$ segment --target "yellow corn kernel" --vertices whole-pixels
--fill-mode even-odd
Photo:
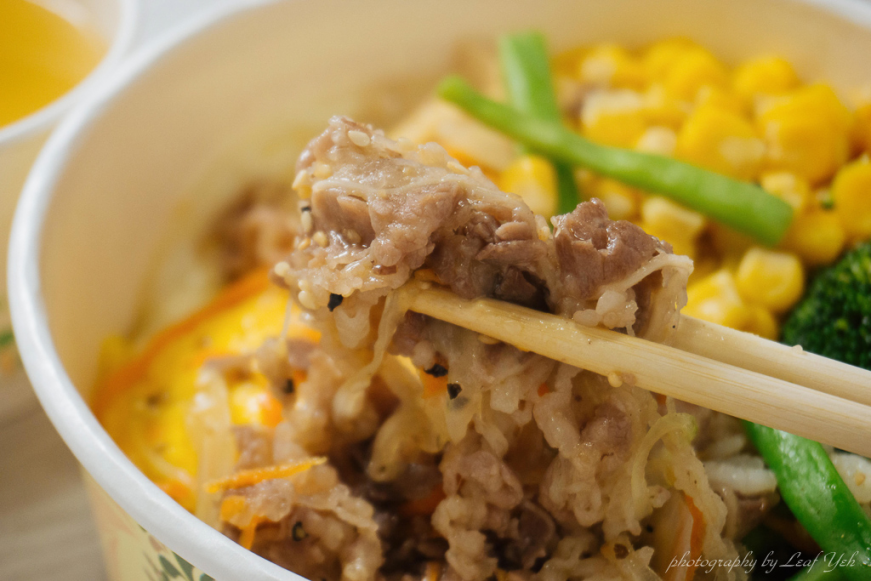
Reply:
[[[685,120],[692,108],[691,104],[678,100],[666,93],[665,88],[659,83],[652,83],[643,95],[643,105],[645,114],[649,123],[655,125],[662,125],[677,130]]]
[[[770,95],[783,93],[795,88],[799,84],[799,80],[791,64],[783,58],[776,56],[766,56],[747,61],[736,69],[733,76],[733,87],[735,92],[749,103],[757,94]]]
[[[728,88],[728,74],[726,68],[708,51],[700,47],[692,47],[679,56],[671,66],[663,79],[663,83],[667,93],[678,99],[691,102],[695,100],[701,87],[710,86],[724,88]]]
[[[773,314],[767,309],[759,305],[748,305],[748,318],[744,325],[740,330],[748,332],[770,340],[777,340],[779,336],[779,326],[777,321]]]
[[[648,128],[639,138],[634,146],[636,150],[644,152],[667,156],[673,156],[676,149],[677,141],[677,135],[670,127],[654,126]]]
[[[629,88],[638,89],[643,88],[647,81],[647,75],[639,60],[634,57],[623,47],[612,44],[605,44],[594,47],[587,52],[580,62],[577,76],[584,82],[593,84],[618,88]]]
[[[801,258],[805,265],[812,267],[830,264],[839,256],[846,242],[846,234],[839,218],[833,211],[824,210],[820,208],[813,208],[808,211],[796,215],[781,245],[785,249],[795,252]]]
[[[860,104],[855,111],[856,117],[856,122],[854,130],[854,140],[858,148],[862,149],[867,153],[871,153],[871,102]]]
[[[677,143],[677,156],[691,163],[743,180],[752,180],[761,169],[764,153],[764,143],[758,138],[752,125],[741,116],[733,112],[713,107],[702,107],[695,110],[680,130]]]
[[[733,274],[724,268],[687,287],[688,303],[682,312],[690,316],[736,329],[742,329],[746,327],[750,318],[750,310],[744,303],[737,290]]]
[[[640,199],[640,195],[638,191],[626,185],[611,179],[605,178],[597,181],[593,189],[587,191],[592,191],[605,205],[609,215],[612,220],[631,220],[637,217],[639,208]]]
[[[701,88],[698,92],[696,99],[695,107],[713,107],[731,112],[743,116],[747,111],[744,101],[737,95],[723,88],[709,85]]]
[[[231,421],[236,425],[256,425],[272,427],[280,423],[282,416],[282,405],[269,391],[267,387],[251,382],[243,382],[230,390],[229,404],[231,417]]]
[[[587,99],[581,114],[581,125],[584,135],[590,139],[602,144],[620,147],[632,147],[647,128],[647,122],[643,107],[642,99],[639,94],[629,90],[592,93]]]
[[[781,169],[793,172],[814,184],[829,177],[846,161],[851,149],[851,136],[853,128],[853,116],[841,102],[830,87],[820,84],[804,87],[782,97],[769,100],[758,113],[757,126],[767,146],[767,164],[770,169]]]
[[[759,180],[761,187],[769,193],[777,196],[791,205],[796,215],[804,211],[808,206],[811,201],[812,197],[810,185],[806,180],[792,173],[784,171],[775,171],[773,172],[766,172],[761,175]]]
[[[832,184],[831,193],[834,204],[834,209],[841,222],[848,237],[854,240],[865,239],[871,236],[871,164],[865,159],[861,159],[842,168],[836,176]]]
[[[642,65],[651,79],[660,79],[665,77],[668,72],[681,57],[689,51],[697,47],[695,43],[687,39],[679,38],[672,38],[659,41],[653,44],[644,51],[641,59]]]
[[[796,254],[754,247],[747,251],[739,264],[735,279],[740,294],[746,301],[764,306],[776,314],[784,312],[796,303],[804,291],[804,271],[801,262]]]
[[[675,237],[684,237],[693,239],[699,234],[706,224],[705,218],[702,214],[684,207],[663,197],[651,196],[644,200],[641,206],[641,214],[643,222],[653,227],[656,231],[670,234]]]
[[[549,217],[553,216],[557,209],[557,189],[555,172],[551,163],[545,158],[535,155],[523,155],[514,160],[500,175],[498,182],[501,190],[519,195],[534,213]]]
[[[645,232],[671,245],[673,253],[686,256],[694,260],[697,254],[696,240],[677,231],[662,231],[655,226],[641,220],[637,225],[641,227]]]

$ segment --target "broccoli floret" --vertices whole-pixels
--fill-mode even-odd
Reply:
[[[871,370],[871,243],[865,243],[848,253],[836,264],[820,272],[799,304],[792,312],[783,327],[783,342],[792,345],[801,345],[805,350]]]

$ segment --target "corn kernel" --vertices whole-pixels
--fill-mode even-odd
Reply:
[[[659,41],[653,44],[644,51],[641,61],[643,66],[651,79],[665,77],[668,72],[681,57],[689,51],[697,47],[695,43],[687,39],[679,38],[672,38]]]
[[[642,99],[639,94],[629,90],[618,90],[620,91],[597,92],[588,96],[581,114],[581,124],[584,135],[590,139],[602,144],[620,147],[632,147],[647,128],[647,120],[644,112]]]
[[[864,159],[852,163],[842,168],[836,176],[832,184],[831,194],[834,202],[834,209],[849,238],[855,240],[868,238],[871,234],[871,163]]]
[[[740,263],[735,278],[737,287],[742,297],[747,301],[761,305],[776,313],[784,312],[794,305],[802,295],[804,288],[804,271],[800,260],[795,254],[754,247],[747,251]]]
[[[672,231],[662,231],[657,227],[642,220],[637,225],[641,227],[646,233],[668,243],[675,254],[686,256],[694,260],[697,253],[696,240],[680,232]]]
[[[633,220],[638,214],[640,199],[640,195],[638,191],[626,185],[611,179],[604,178],[595,183],[594,189],[590,190],[604,203],[608,211],[609,217],[613,220]]]
[[[702,214],[686,208],[665,198],[657,196],[651,196],[644,200],[641,207],[641,214],[643,222],[650,225],[658,232],[671,234],[674,238],[683,237],[693,239],[699,234],[706,224],[705,218]]]
[[[673,156],[676,149],[677,143],[677,135],[670,127],[654,126],[648,128],[639,138],[635,145],[636,150],[644,152],[667,156]]]
[[[774,172],[765,172],[760,177],[760,184],[764,190],[782,199],[791,205],[796,215],[804,211],[811,201],[812,197],[811,193],[810,184],[804,179],[792,173],[783,171],[778,171]]]
[[[776,56],[766,56],[747,61],[736,69],[733,76],[733,87],[736,93],[749,102],[758,94],[769,95],[783,93],[795,88],[799,84],[799,80],[791,64],[783,58]]]
[[[762,106],[758,113],[757,126],[767,145],[767,164],[769,168],[788,170],[808,180],[813,184],[830,177],[846,160],[850,152],[853,121],[852,115],[840,101],[831,88],[821,84],[804,87],[780,98],[773,99]]]
[[[818,208],[813,208],[807,212],[796,215],[782,243],[782,247],[798,254],[804,263],[808,266],[820,266],[832,263],[840,254],[846,242],[846,234],[839,218],[833,211],[829,211]]]
[[[604,44],[593,48],[584,56],[580,63],[578,74],[580,80],[591,84],[621,88],[627,88],[640,89],[646,84],[647,78],[646,72],[639,61],[634,57],[623,47],[611,44]]]
[[[678,135],[677,156],[691,163],[743,180],[752,180],[761,168],[764,154],[764,145],[757,135],[752,125],[739,115],[733,112],[712,107],[703,107],[695,110],[683,126]]]
[[[548,217],[553,216],[557,209],[557,189],[555,172],[551,163],[545,158],[535,155],[523,155],[514,160],[500,175],[498,182],[501,190],[519,195],[534,213]]]
[[[721,269],[696,283],[689,286],[687,290],[688,302],[682,313],[704,320],[736,329],[742,329],[746,327],[751,315],[750,310],[744,303],[737,290],[735,281],[731,272]]]
[[[707,86],[719,87],[724,89],[728,87],[728,74],[724,66],[708,51],[700,47],[692,47],[677,57],[665,76],[663,82],[667,93],[678,99],[691,102],[695,100],[701,88]]]
[[[695,103],[696,107],[713,107],[743,116],[747,111],[744,101],[737,95],[719,87],[709,85],[701,88],[698,92]]]
[[[777,321],[773,314],[767,309],[759,305],[748,305],[748,318],[744,325],[740,330],[748,332],[770,340],[777,340],[779,336],[779,326]]]
[[[662,125],[678,130],[692,109],[691,104],[678,100],[667,94],[665,88],[659,83],[652,83],[643,95],[643,107],[648,122],[655,125]]]

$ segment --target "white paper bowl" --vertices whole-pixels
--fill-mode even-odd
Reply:
[[[93,488],[99,527],[106,541],[110,579],[145,579],[147,568],[172,566],[199,579],[201,571],[220,580],[289,579],[298,577],[253,555],[191,516],[146,479],[124,456],[93,417],[84,400],[93,384],[99,344],[107,335],[126,331],[133,319],[152,256],[196,175],[220,144],[265,119],[322,127],[330,113],[354,113],[352,95],[372,87],[374,81],[408,76],[436,78],[446,66],[451,47],[458,39],[491,36],[505,30],[535,27],[548,31],[553,48],[610,40],[636,45],[678,34],[699,40],[728,62],[772,50],[788,57],[805,79],[823,78],[844,90],[871,80],[871,4],[848,0],[803,2],[780,0],[596,0],[504,1],[428,0],[351,1],[303,1],[258,3],[197,22],[149,47],[120,70],[57,130],[40,156],[26,186],[14,223],[9,274],[15,329],[26,367],[46,411],[97,486]]]

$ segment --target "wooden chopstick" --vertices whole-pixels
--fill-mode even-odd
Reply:
[[[683,315],[670,344],[677,349],[800,385],[849,400],[871,406],[871,371],[850,365],[759,337],[752,334],[735,330]]]
[[[798,435],[866,456],[871,456],[871,439],[866,434],[871,421],[871,407],[854,401],[676,348],[600,328],[586,327],[565,318],[490,299],[464,300],[446,290],[411,283],[402,290],[402,303],[407,309],[451,323],[540,355],[688,402]],[[692,342],[693,334],[688,334],[680,343]]]

